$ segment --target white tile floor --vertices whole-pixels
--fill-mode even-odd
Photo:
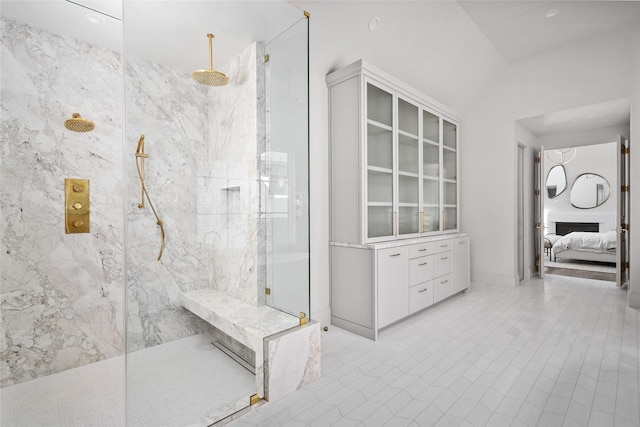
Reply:
[[[333,327],[323,334],[323,378],[278,401],[254,409],[231,424],[236,427],[255,426],[351,425],[368,426],[594,426],[598,427],[640,426],[640,360],[639,355],[640,311],[626,306],[627,291],[615,288],[613,283],[558,276],[547,276],[545,280],[536,279],[517,289],[479,285],[383,331],[377,343]]]

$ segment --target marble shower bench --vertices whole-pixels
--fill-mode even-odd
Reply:
[[[270,401],[275,400],[320,377],[320,323],[314,321],[300,327],[300,319],[266,305],[256,307],[231,297],[224,293],[211,289],[200,289],[181,293],[180,300],[182,306],[227,335],[255,352],[255,371],[257,395]]]

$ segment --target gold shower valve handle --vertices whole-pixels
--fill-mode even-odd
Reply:
[[[65,231],[67,234],[76,233],[90,233],[90,221],[89,180],[85,179],[73,179],[67,178],[65,181]]]

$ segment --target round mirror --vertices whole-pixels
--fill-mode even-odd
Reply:
[[[590,173],[586,173],[577,177],[573,183],[570,193],[570,202],[574,207],[582,209],[590,209],[604,204],[610,195],[610,188],[609,184],[605,178],[599,175]]]
[[[550,169],[546,181],[546,186],[548,197],[551,199],[557,197],[564,192],[567,186],[566,172],[563,165],[556,165]]]

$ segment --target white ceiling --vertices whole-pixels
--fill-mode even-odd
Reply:
[[[124,1],[114,0],[1,0],[1,16],[18,20],[59,35],[65,35],[117,51],[122,51],[123,30],[122,17],[127,23],[125,29],[126,53],[190,73],[197,69],[208,68],[209,54],[207,33],[214,33],[213,51],[214,69],[220,68],[254,41],[270,41],[293,23],[303,18],[303,12],[293,5],[281,0],[226,1],[216,0],[165,0],[161,1],[139,0],[128,0]],[[93,11],[99,11],[105,22],[99,25],[90,23],[84,16]]]
[[[633,26],[640,26],[640,2],[636,1],[505,1],[460,0],[458,2],[507,62],[513,63],[568,44],[587,40],[609,33]],[[553,10],[557,11],[557,15],[548,18],[544,15]]]
[[[302,9],[311,11],[312,65],[324,73],[362,57],[446,104],[462,110],[478,95],[500,70],[513,63],[558,47],[587,40],[600,35],[640,24],[640,1],[484,1],[480,0],[436,1],[381,1],[279,0],[230,1],[212,0],[125,0],[123,12],[121,0],[8,0],[1,0],[1,16],[16,19],[57,34],[63,34],[116,50],[122,50],[122,35],[125,30],[126,52],[186,72],[208,67],[208,42],[205,33],[214,32],[214,68],[219,68],[255,40],[268,41],[302,17]],[[575,115],[558,114],[527,123],[537,132],[546,133],[563,126],[566,130],[583,122],[574,116],[599,116],[603,124],[616,125],[627,112],[620,111],[621,105],[604,105],[586,108]],[[104,25],[91,24],[83,16],[93,9],[106,14]],[[368,30],[369,19],[380,17],[380,27],[375,33]],[[552,8],[560,12],[552,19],[544,16]],[[127,24],[124,29],[121,20],[123,16]]]
[[[553,112],[543,115],[519,120],[519,122],[537,136],[541,136],[553,134],[588,131],[608,127],[623,125],[628,125],[630,121],[630,101],[626,99],[593,104],[568,110]]]

